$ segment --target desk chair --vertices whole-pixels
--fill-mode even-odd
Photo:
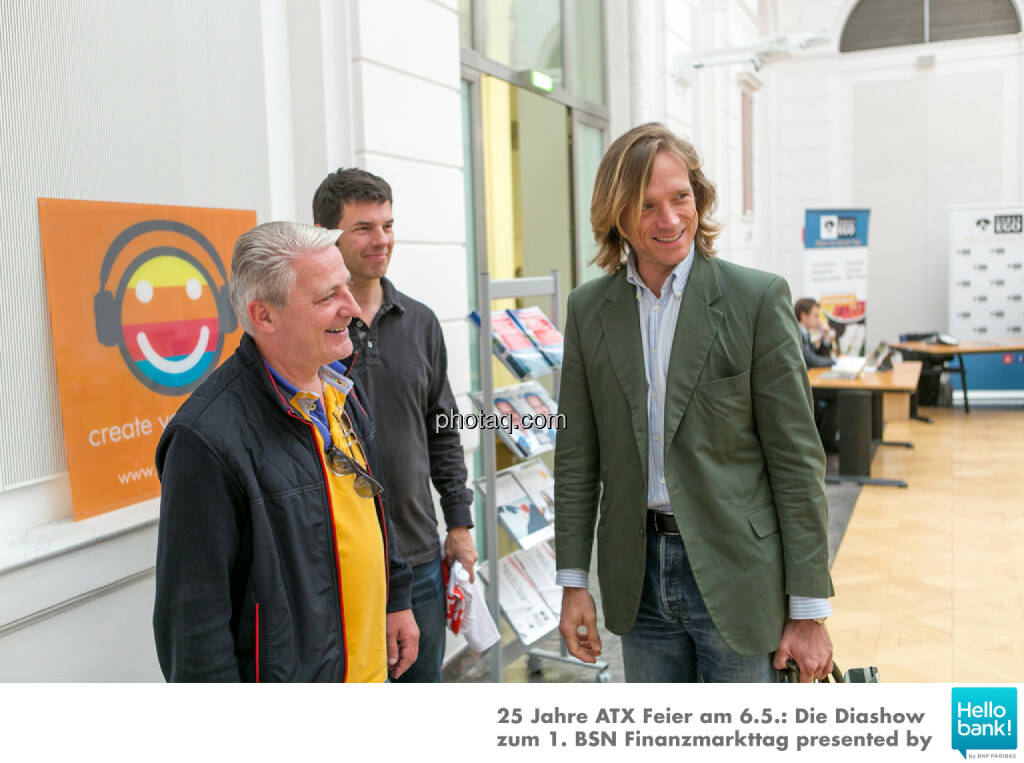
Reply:
[[[916,404],[930,405],[938,401],[939,379],[943,373],[954,373],[959,375],[964,399],[965,414],[970,412],[967,397],[967,389],[966,372],[962,356],[957,354],[955,346],[950,345],[950,355],[936,355],[907,351],[901,352],[905,360],[922,360],[922,369],[917,391],[915,395],[917,399],[912,402],[916,410]],[[935,341],[937,332],[916,332],[899,334],[899,341]],[[932,422],[931,420],[917,415],[915,410],[912,417]],[[923,394],[926,390],[933,393],[934,397]],[[954,358],[959,362],[954,364]]]

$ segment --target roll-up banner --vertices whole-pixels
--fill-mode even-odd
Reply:
[[[1024,341],[1024,203],[1017,204],[953,205],[949,208],[949,291],[947,332],[962,341],[985,342],[997,340]],[[970,390],[1019,390],[1024,388],[1024,352],[1006,352],[965,356]],[[952,374],[951,381],[959,387],[959,375]]]
[[[865,355],[868,263],[868,227],[870,210],[864,209],[833,209],[807,209],[805,213],[804,244],[804,272],[803,291],[794,297],[812,297],[820,303],[822,315],[835,330],[841,355]]]

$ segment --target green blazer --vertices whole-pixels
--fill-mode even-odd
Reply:
[[[669,364],[664,423],[665,473],[670,500],[696,580],[712,620],[729,646],[746,657],[776,650],[786,618],[786,595],[826,598],[833,594],[827,559],[827,502],[824,487],[825,458],[813,420],[811,395],[788,285],[778,276],[698,255],[684,290]],[[596,522],[598,574],[606,625],[613,633],[626,633],[635,622],[644,580],[648,452],[647,387],[636,296],[624,268],[576,288],[569,296],[559,406],[566,425],[558,434],[555,461],[556,548],[558,568],[589,569]]]

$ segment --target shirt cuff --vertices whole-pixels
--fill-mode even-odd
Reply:
[[[791,619],[809,619],[829,617],[832,613],[832,609],[828,598],[813,598],[791,595],[789,598],[789,615]]]
[[[573,568],[556,570],[556,575],[555,584],[564,587],[588,588],[588,574],[586,570]]]
[[[474,527],[472,507],[471,503],[466,503],[458,502],[446,507],[442,504],[442,511],[445,520],[446,530],[449,530],[454,527],[466,527],[471,529]]]

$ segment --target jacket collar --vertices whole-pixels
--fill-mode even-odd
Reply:
[[[648,454],[648,428],[647,403],[648,387],[645,374],[641,332],[635,287],[627,281],[627,269],[623,267],[608,277],[608,283],[605,293],[605,302],[599,310],[602,328],[616,377],[628,402],[636,446],[641,458],[641,462],[646,469]]]
[[[722,318],[722,312],[712,305],[721,297],[717,263],[708,257],[696,256],[683,296],[669,361],[668,377],[671,381],[666,390],[664,430],[666,447],[671,443],[689,404],[715,338]]]
[[[285,413],[293,413],[289,402],[290,396],[277,383],[253,340],[247,333],[243,333],[236,354],[247,374],[252,377],[261,390],[271,398]],[[353,411],[358,408],[360,419],[360,431],[364,433],[372,433],[373,429],[372,424],[362,402],[364,396],[361,384],[355,376],[348,376],[352,385],[345,404],[346,410]]]
[[[279,387],[252,338],[248,333],[243,333],[237,349],[236,354],[246,372],[256,383],[261,390],[274,400],[277,405],[286,413],[290,410],[287,393]]]
[[[722,315],[713,305],[721,295],[716,262],[696,253],[683,294],[669,362],[664,431],[666,447],[670,444],[692,398],[693,392],[718,330]],[[624,266],[608,277],[604,304],[600,311],[600,320],[618,381],[629,403],[636,445],[645,466],[648,456],[647,380],[645,376],[641,333],[635,288],[628,280],[627,270]]]

